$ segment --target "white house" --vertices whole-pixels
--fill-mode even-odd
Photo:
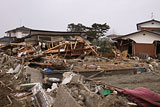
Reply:
[[[21,27],[4,32],[7,34],[7,37],[12,37],[21,38],[26,36],[29,35],[31,29],[24,26]]]
[[[154,20],[155,19],[151,20],[140,23],[137,24],[137,30],[142,31],[140,30],[145,30],[154,31],[159,33],[160,31],[160,21]]]
[[[121,51],[126,50],[128,50],[129,54],[134,55],[132,56],[140,54],[146,54],[152,57],[156,57],[160,52],[160,21],[154,20],[155,19],[147,21],[146,22],[138,23],[137,25],[137,29],[138,31],[133,33],[122,36],[115,39],[116,40],[118,41],[118,46]]]

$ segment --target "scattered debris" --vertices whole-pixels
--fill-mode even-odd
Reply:
[[[116,49],[112,50],[115,55],[115,58],[111,59],[99,56],[95,49],[90,44],[83,40],[76,39],[76,40],[53,42],[45,41],[39,41],[35,44],[31,44],[23,42],[17,43],[11,43],[8,45],[1,47],[0,60],[0,66],[1,70],[0,75],[0,102],[0,106],[4,107],[6,106],[19,107],[17,106],[36,107],[70,107],[74,105],[74,107],[111,107],[109,106],[118,107],[122,106],[126,107],[131,106],[135,106],[144,105],[137,101],[137,95],[135,99],[131,99],[131,93],[127,93],[128,98],[125,96],[129,89],[134,89],[133,85],[137,83],[136,87],[143,86],[147,90],[151,88],[151,86],[147,84],[154,82],[152,90],[153,88],[158,86],[160,81],[159,78],[160,75],[159,60],[153,59],[147,56],[135,57],[131,57],[126,50],[122,52]],[[142,99],[154,105],[158,105],[158,107],[160,102],[152,101],[152,96],[146,93],[142,96],[146,96],[149,98]],[[160,90],[156,88],[154,91],[160,94]],[[157,97],[159,100],[159,95],[154,93]],[[127,80],[125,79],[130,78]]]

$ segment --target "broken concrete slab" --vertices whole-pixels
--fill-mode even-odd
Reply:
[[[29,83],[27,84],[22,84],[20,85],[20,89],[29,89],[35,86],[37,83]]]
[[[32,83],[37,82],[38,82],[42,83],[43,79],[42,81],[42,76],[41,71],[30,67],[26,67],[26,72],[24,73],[32,75],[31,76],[31,82],[34,82]]]
[[[36,101],[36,102],[39,106],[40,107],[52,107],[54,101],[53,98],[46,94],[44,90],[40,84],[41,83],[37,83],[32,89],[32,92],[34,96],[34,98]]]
[[[102,99],[100,96],[94,93],[87,92],[86,96],[84,97],[86,98],[85,103],[87,107],[98,107],[98,101],[99,103]]]
[[[77,103],[77,102],[71,95],[68,89],[65,85],[60,85],[60,88],[59,86],[58,90],[55,101],[53,106],[56,107],[74,107],[72,106],[77,107],[83,107],[81,106]]]

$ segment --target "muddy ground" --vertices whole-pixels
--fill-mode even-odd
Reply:
[[[155,72],[146,72],[138,74],[130,75],[129,74],[125,75],[111,75],[103,77],[97,77],[96,80],[100,80],[105,83],[108,84],[121,88],[125,89],[129,88],[127,89],[134,89],[138,87],[144,87],[149,89],[155,92],[160,94],[160,70],[159,70]]]

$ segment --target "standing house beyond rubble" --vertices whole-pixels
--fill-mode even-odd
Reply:
[[[118,47],[121,51],[128,50],[128,52],[130,55],[142,57],[140,56],[145,56],[157,57],[158,54],[160,54],[160,21],[154,20],[155,19],[140,23],[137,24],[137,32],[132,33],[122,36],[113,39],[119,42],[117,43]]]

